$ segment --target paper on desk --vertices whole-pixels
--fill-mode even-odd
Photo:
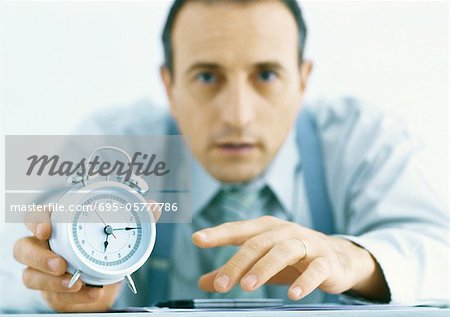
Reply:
[[[345,310],[350,311],[365,310],[363,311],[378,310],[380,311],[385,310],[407,310],[411,311],[418,310],[435,310],[440,308],[434,307],[412,306],[407,306],[384,304],[358,305],[349,305],[327,304],[314,305],[308,304],[299,305],[297,304],[286,304],[286,305],[274,307],[248,308],[234,308],[230,309],[216,308],[170,308],[162,307],[164,308],[156,307],[129,307],[122,310],[113,310],[110,312],[143,312],[152,313],[168,311],[173,312],[209,312],[213,311],[216,312],[239,311],[341,311]]]
[[[308,304],[301,305],[293,304],[287,304],[280,307],[275,307],[270,310],[296,311],[320,311],[353,310],[408,310],[421,309],[419,310],[428,309],[440,309],[436,307],[408,306],[397,305],[385,304],[380,304],[358,305],[349,305],[327,304],[314,305]]]

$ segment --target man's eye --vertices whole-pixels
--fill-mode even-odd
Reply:
[[[264,82],[271,82],[277,79],[278,77],[277,73],[273,71],[269,70],[263,70],[265,71],[260,71],[257,76],[257,79]]]
[[[211,72],[200,72],[196,77],[196,79],[202,83],[207,84],[213,84],[217,82],[217,76]]]

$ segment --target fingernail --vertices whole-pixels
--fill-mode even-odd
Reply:
[[[207,240],[207,236],[206,233],[199,231],[200,232],[196,232],[195,234],[197,237],[199,239],[203,241],[206,241]]]
[[[88,294],[89,298],[94,299],[96,299],[97,295],[97,289],[91,288],[93,289],[89,289],[88,292]]]
[[[257,276],[254,274],[250,274],[245,277],[243,281],[244,283],[245,284],[251,288],[253,288],[256,284],[258,280]]]
[[[222,288],[225,289],[228,287],[229,281],[229,277],[227,275],[221,274],[216,280],[217,285]]]
[[[57,258],[53,258],[49,260],[48,261],[48,266],[52,271],[57,272],[60,266],[60,260]]]
[[[298,286],[296,286],[292,288],[291,291],[293,295],[297,298],[301,295],[302,291],[302,289]]]
[[[62,280],[62,284],[64,287],[68,287],[68,285],[70,281],[70,279],[64,279]]]
[[[43,230],[43,225],[41,224],[37,224],[36,229],[36,234],[38,238],[40,238],[42,234]]]

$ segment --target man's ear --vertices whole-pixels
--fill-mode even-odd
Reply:
[[[313,65],[312,61],[308,60],[303,60],[301,65],[300,68],[301,83],[300,81],[301,87],[300,86],[302,93],[304,93],[306,89],[309,79],[311,73],[313,69]]]
[[[166,93],[169,103],[170,109],[173,115],[175,116],[174,102],[173,93],[173,77],[169,69],[164,65],[163,64],[160,68],[160,74]]]

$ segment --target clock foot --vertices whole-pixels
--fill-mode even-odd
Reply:
[[[137,290],[134,282],[131,276],[132,275],[129,275],[125,276],[125,277],[127,284],[131,290],[134,294],[137,294]]]
[[[72,288],[73,286],[80,277],[80,276],[82,273],[82,271],[78,270],[76,270],[72,277],[70,281],[69,280],[68,288]]]

